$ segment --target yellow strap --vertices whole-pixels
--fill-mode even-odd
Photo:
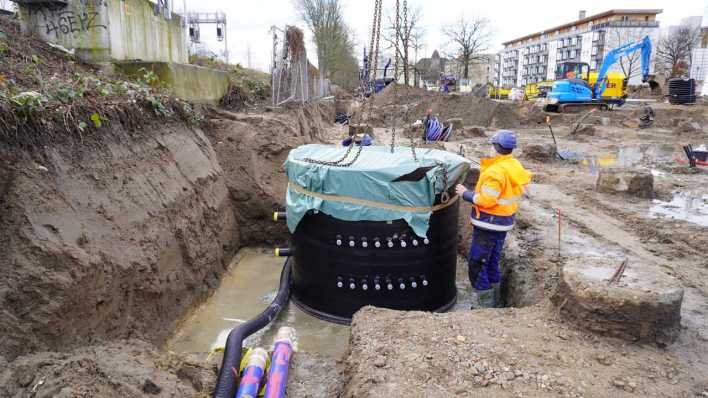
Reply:
[[[396,205],[356,198],[351,197],[317,193],[310,191],[292,182],[289,182],[288,186],[295,191],[305,195],[323,200],[361,205],[369,207],[385,209],[406,212],[424,213],[437,211],[445,208],[453,204],[458,200],[459,196],[455,195],[450,198],[447,203],[437,205],[428,207],[422,206],[410,206]]]

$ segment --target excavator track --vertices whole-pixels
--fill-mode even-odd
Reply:
[[[578,113],[595,109],[602,111],[610,110],[608,104],[602,103],[568,103],[564,104],[549,104],[544,107],[544,111],[548,112],[561,113]]]

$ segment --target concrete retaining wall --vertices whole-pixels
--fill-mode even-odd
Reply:
[[[60,45],[69,50],[73,50],[80,61],[90,63],[133,60],[167,62],[188,63],[188,57],[185,31],[182,25],[182,18],[174,13],[169,20],[162,15],[155,15],[155,5],[147,0],[68,0],[67,6],[44,5],[20,6],[23,30],[48,42]]]
[[[116,64],[116,69],[129,76],[138,78],[144,75],[143,69],[153,71],[161,81],[171,88],[175,95],[190,101],[205,103],[217,103],[227,92],[229,85],[229,76],[226,72],[194,65],[159,62],[122,62]]]

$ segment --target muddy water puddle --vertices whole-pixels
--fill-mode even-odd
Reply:
[[[266,252],[260,249],[244,249],[231,265],[230,270],[224,275],[220,286],[213,295],[188,318],[186,319],[167,344],[169,350],[182,353],[207,353],[218,347],[223,347],[229,332],[234,327],[254,317],[267,307],[276,295],[284,259],[274,257],[270,251]],[[278,329],[282,326],[295,327],[297,334],[297,344],[299,350],[327,355],[336,358],[341,357],[348,347],[349,327],[322,321],[306,314],[290,302],[283,310],[276,321],[247,339],[243,345],[269,348]]]
[[[695,191],[675,191],[670,201],[654,200],[652,205],[649,209],[649,216],[653,218],[665,218],[685,221],[703,226],[708,228],[708,193]]]

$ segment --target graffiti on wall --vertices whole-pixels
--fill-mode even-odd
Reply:
[[[78,7],[45,7],[36,9],[32,9],[31,13],[35,15],[40,26],[39,27],[44,35],[48,36],[52,35],[58,39],[64,36],[87,32],[98,29],[108,30],[107,26],[101,21],[100,14],[97,10],[98,7],[103,7],[107,5],[106,0],[79,0],[76,5]]]

